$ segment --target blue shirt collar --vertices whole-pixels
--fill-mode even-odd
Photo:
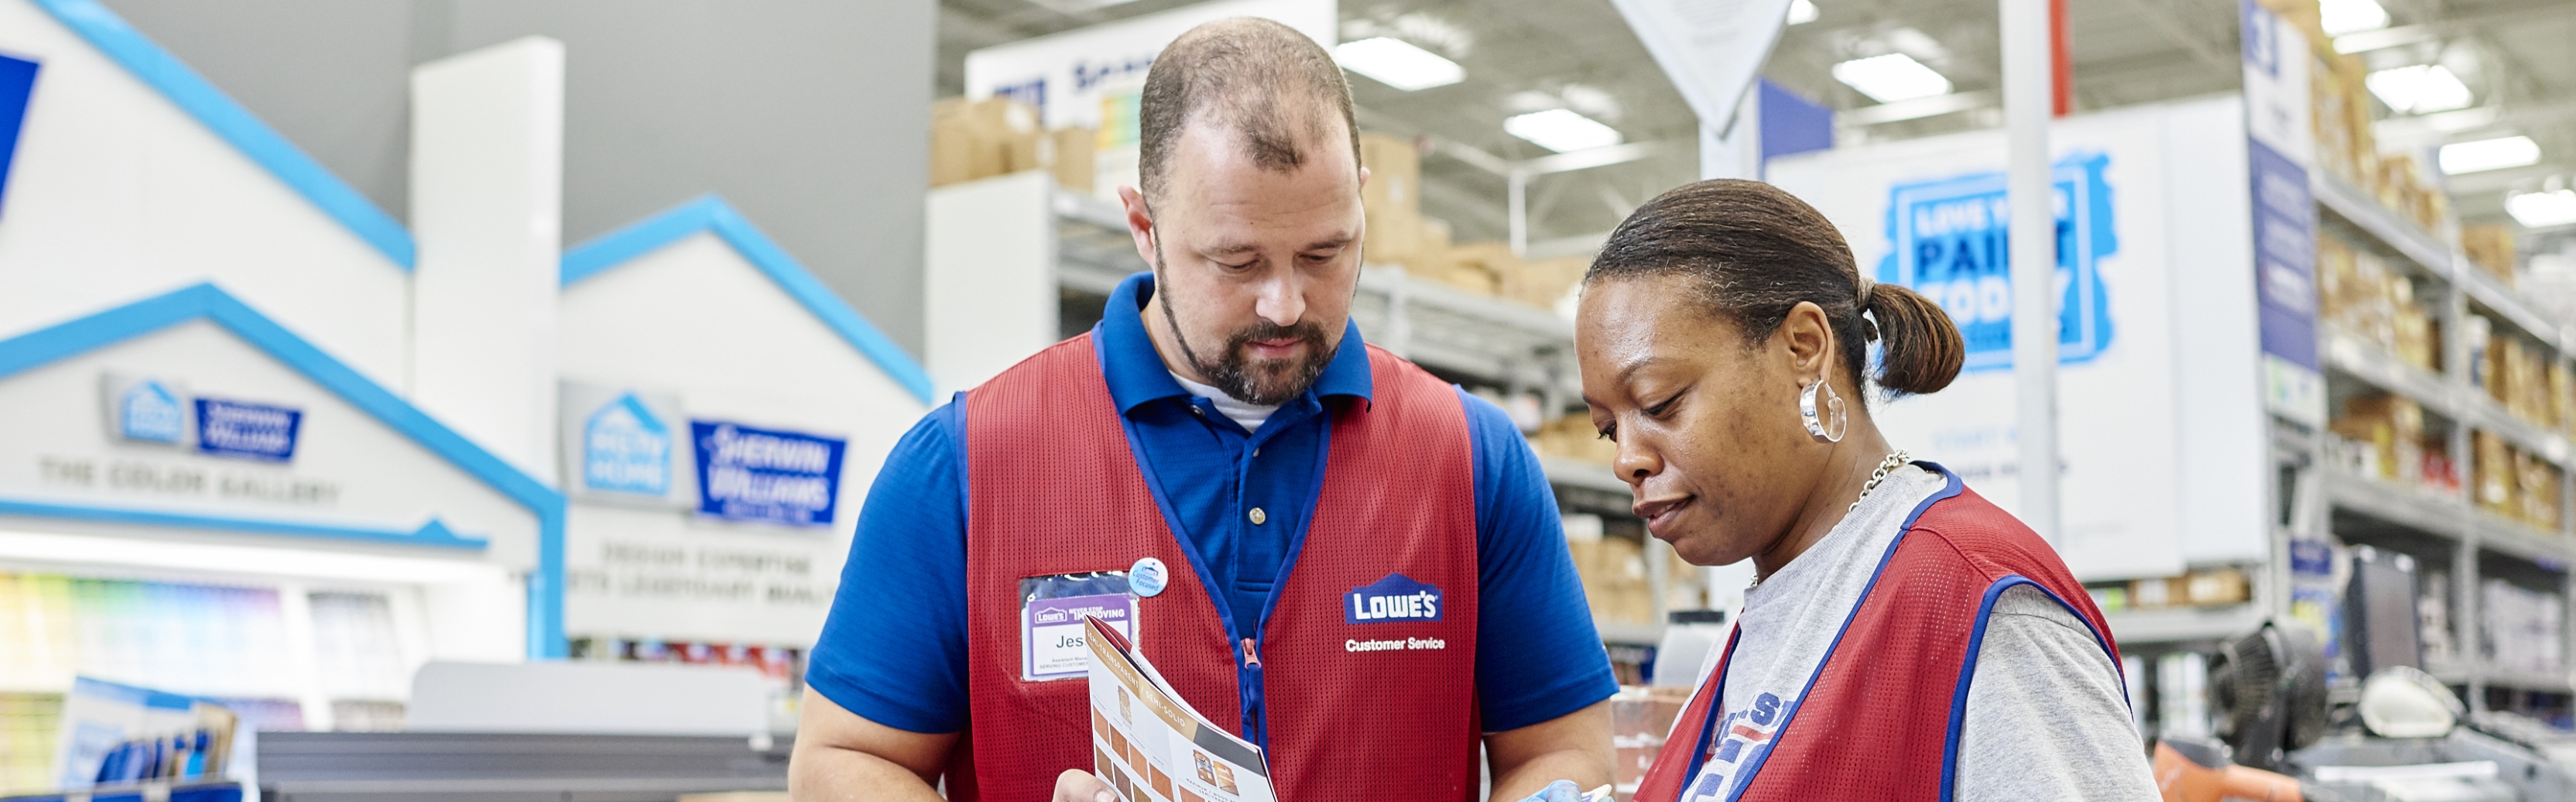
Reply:
[[[1139,313],[1154,292],[1153,274],[1141,271],[1124,279],[1115,289],[1093,334],[1113,400],[1123,415],[1145,402],[1174,397],[1189,398],[1189,393],[1174,378],[1155,347]],[[1373,385],[1366,349],[1355,322],[1347,322],[1339,348],[1307,395],[1319,399],[1345,395],[1369,402]]]

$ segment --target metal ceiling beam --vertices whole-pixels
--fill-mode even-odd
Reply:
[[[2446,178],[2447,189],[2453,196],[2502,192],[2511,188],[2514,183],[2570,172],[2572,166],[2565,162],[2543,162],[2534,165],[2450,176]]]
[[[2563,96],[2538,102],[2492,105],[2454,111],[2380,121],[2373,126],[2374,138],[2385,144],[2404,146],[2428,146],[2459,141],[2470,141],[2576,120],[2576,97]]]
[[[1925,98],[1873,105],[1837,112],[1835,122],[1858,126],[1866,126],[1921,118],[1991,106],[1997,103],[1996,93],[1990,90],[1978,90]]]

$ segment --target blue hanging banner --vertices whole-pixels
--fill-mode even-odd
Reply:
[[[764,429],[731,423],[694,420],[690,422],[700,500],[699,513],[712,517],[803,526],[828,526],[833,524],[845,447],[845,440],[787,431]]]
[[[210,455],[280,462],[291,461],[299,438],[302,412],[293,408],[264,404],[201,397],[194,399],[197,424],[197,451]]]

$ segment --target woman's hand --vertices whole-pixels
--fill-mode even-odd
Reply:
[[[1118,802],[1118,797],[1109,785],[1089,772],[1078,769],[1070,769],[1059,774],[1052,802]],[[1552,799],[1545,802],[1556,802]]]

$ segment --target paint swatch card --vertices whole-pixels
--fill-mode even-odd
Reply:
[[[1208,721],[1183,701],[1115,626],[1097,617],[1088,617],[1089,688],[1095,773],[1129,802],[1276,802],[1261,749]]]

